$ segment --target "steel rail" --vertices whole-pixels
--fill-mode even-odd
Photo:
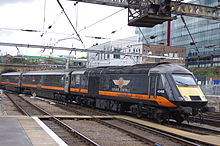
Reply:
[[[188,145],[199,146],[199,144],[193,142],[191,142],[195,140],[192,139],[187,140],[178,136],[177,136],[167,133],[160,131],[159,130],[144,126],[141,125],[133,122],[122,119],[115,118],[117,119],[115,120],[118,120],[122,122],[126,122],[133,125],[133,126],[137,126],[136,127],[144,129],[155,133],[158,134],[165,136],[171,139],[174,139],[178,141]],[[95,118],[94,119],[95,121],[100,123],[104,125],[105,125],[105,124],[113,127],[117,129],[119,129],[127,133],[129,133],[131,134],[132,135],[135,133],[131,133],[128,131],[119,127],[103,121],[104,120],[102,120]],[[70,109],[77,113],[81,115],[87,115],[93,117],[93,115],[84,113],[72,108]],[[136,138],[140,140],[144,140],[145,138],[136,134]],[[98,111],[100,112],[96,112],[100,114],[102,112]],[[107,115],[106,113],[103,115]],[[157,144],[155,143],[154,143],[155,145]],[[191,141],[189,140],[193,140]],[[135,138],[135,135],[134,136]],[[146,142],[147,144],[147,141]]]
[[[113,125],[109,123],[105,122],[102,120],[95,118],[93,115],[84,113],[72,108],[71,107],[71,111],[73,110],[75,112],[81,115],[87,115],[93,117],[94,121],[95,121],[105,126],[112,127],[121,131],[125,133],[128,133],[130,136],[135,138],[139,140],[144,142],[145,144],[152,145],[158,145],[156,144],[160,145],[159,144],[151,140],[139,135],[132,132],[124,129],[120,127]]]
[[[163,132],[159,130],[144,126],[130,121],[123,119],[118,119],[122,122],[124,122],[130,124],[139,128],[141,128],[145,130],[151,131],[164,136],[168,137],[172,139],[174,139],[181,142],[186,144],[188,145],[199,146],[199,144],[192,142],[188,140],[184,139],[184,137],[182,138],[178,136],[173,135],[169,133]],[[193,138],[192,140],[194,141]]]
[[[12,99],[6,92],[5,95],[11,100],[9,101],[13,101],[12,102],[24,115],[29,116],[30,116],[21,106],[14,101],[14,99]]]
[[[68,129],[68,131],[72,134],[77,136],[83,140],[90,145],[98,146],[100,145],[96,143],[90,139],[79,132],[73,128],[69,126],[68,125],[57,118],[43,109],[36,105],[35,105],[29,101],[20,96],[17,97],[19,97],[23,100],[28,103],[32,106],[36,108],[40,111],[46,114],[47,115],[51,116],[49,117],[51,118],[56,122],[62,126]]]
[[[176,136],[159,131],[158,130],[143,126],[139,126],[141,125],[122,119],[115,119],[123,122],[127,121],[126,122],[128,123],[137,126],[138,125],[138,128],[142,128],[144,127],[146,130],[156,132],[154,133],[159,134],[165,136],[169,138],[174,139],[181,142],[185,144],[196,146],[198,146],[198,144],[192,142]],[[138,135],[129,131],[114,125],[109,123],[105,122],[102,120],[95,118],[94,119],[95,121],[101,124],[111,126],[109,127],[113,127],[122,131],[129,134],[138,139],[145,142],[147,144],[153,145],[152,144],[156,145],[157,143],[147,139],[144,137]],[[73,111],[81,115],[87,115],[93,117],[93,115],[87,114],[79,111],[75,109],[71,108],[71,110],[75,110]],[[102,112],[98,111],[100,112],[96,112],[100,114]],[[105,113],[104,115],[106,115]]]
[[[156,129],[144,126],[130,121],[124,119],[120,119],[116,118],[116,120],[118,120],[122,122],[130,124],[136,127],[144,129],[148,131],[154,132],[154,133],[162,135],[170,139],[175,139],[175,140],[188,145],[198,146],[200,145],[194,142],[195,141],[206,145],[210,145],[210,144],[202,142],[203,141],[197,141],[192,138],[193,139],[186,138],[181,136],[177,136],[168,132],[161,131]],[[127,133],[129,133],[134,137],[135,137],[140,140],[144,141],[145,138],[141,136],[137,135],[132,135],[135,133],[130,133],[130,131],[128,131],[119,127],[108,123],[94,117],[93,119],[97,122],[104,125],[108,125],[115,128],[123,131]],[[91,114],[84,113],[75,109],[72,106],[71,111],[72,111],[80,115],[87,115],[93,117],[93,115]],[[105,112],[104,114],[99,111],[100,112],[94,111],[97,112],[99,114],[107,115]],[[219,133],[219,131],[214,131],[217,132]],[[151,140],[152,144],[154,143]],[[67,107],[71,107],[71,105]],[[145,141],[146,143],[148,142],[146,141]],[[46,100],[49,101],[51,100]],[[54,101],[53,99],[52,101]],[[59,101],[58,103],[60,103]],[[64,104],[63,102],[62,104]],[[69,105],[68,103],[67,105]],[[70,110],[69,108],[68,110]],[[204,127],[203,129],[205,129]],[[209,130],[208,128],[207,130]],[[155,142],[154,144],[156,144]],[[65,108],[66,110],[66,107]]]
[[[178,141],[182,142],[186,144],[195,146],[199,146],[199,144],[192,142],[188,140],[182,138],[178,136],[177,136],[164,132],[161,131],[156,129],[144,126],[130,121],[123,119],[117,119],[120,121],[125,123],[130,124],[133,126],[144,129],[145,130],[151,131],[161,135],[165,136],[169,138],[174,139]]]
[[[166,126],[170,126],[168,125],[174,126],[180,126],[180,129],[189,128],[191,129],[189,130],[194,129],[206,132],[210,132],[211,134],[215,134],[220,135],[220,130],[216,129],[207,128],[203,127],[199,127],[199,126],[192,125],[181,123],[181,124],[171,121],[170,121],[166,123]],[[203,134],[205,133],[199,132],[194,131],[196,132],[194,133],[199,133]],[[178,127],[176,128],[179,129]]]
[[[197,117],[189,117],[190,120],[196,122],[198,122],[210,125],[217,126],[219,127],[220,123],[220,120],[213,119],[209,118],[201,117],[203,118]]]

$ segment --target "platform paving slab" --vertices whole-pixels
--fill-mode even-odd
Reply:
[[[13,146],[17,145],[22,146],[31,146],[32,144],[32,143],[29,138],[26,134],[18,119],[17,118],[9,117],[0,117],[0,145],[3,146]]]
[[[37,123],[36,122],[33,118],[27,117],[19,117],[18,119],[26,133],[34,146],[47,145],[47,146],[49,145],[54,146],[58,146],[58,145],[55,140],[50,137],[44,129],[42,129],[42,127]]]
[[[18,116],[14,117],[6,116],[0,116],[0,146],[16,146],[14,145],[23,146],[58,146],[59,144],[42,128],[33,118],[24,116]]]

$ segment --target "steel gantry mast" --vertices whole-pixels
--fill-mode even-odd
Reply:
[[[185,3],[181,2],[181,0],[172,1],[170,0],[69,0],[72,1],[83,2],[88,3],[104,5],[118,7],[128,8],[128,25],[132,26],[143,27],[152,27],[158,24],[160,24],[166,21],[176,19],[170,14],[179,15],[183,15],[202,18],[210,19],[215,20],[220,20],[220,10],[219,6],[213,7],[198,5],[197,4]]]

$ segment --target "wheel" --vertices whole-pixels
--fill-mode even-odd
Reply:
[[[185,115],[181,114],[182,115],[177,115],[175,118],[176,122],[178,123],[182,123],[185,119]]]
[[[142,118],[143,116],[141,112],[137,112],[136,117],[138,118]]]
[[[33,92],[32,95],[33,99],[34,98],[37,96],[36,92]]]
[[[166,121],[166,119],[162,113],[158,113],[156,116],[156,121],[161,124],[162,123]]]

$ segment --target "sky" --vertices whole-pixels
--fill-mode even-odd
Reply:
[[[127,26],[127,9],[92,4],[80,3],[75,5],[75,1],[60,0],[67,14],[81,38],[83,42],[83,44],[79,41],[77,36],[74,30],[64,14],[63,14],[61,9],[56,0],[9,0],[5,1],[0,1],[0,16],[1,20],[0,27],[0,42],[13,43],[28,44],[49,45],[53,45],[65,47],[87,48],[97,43],[102,43],[108,41],[132,36],[135,28]],[[0,46],[0,54],[6,54],[17,55],[18,53],[24,55],[41,55],[42,53],[42,49],[25,48],[18,48],[20,52],[17,51],[16,47],[6,47]],[[70,53],[68,51],[64,51],[54,50],[53,52],[50,50],[46,50],[43,55],[50,55],[54,56],[63,55],[67,55]],[[116,14],[96,24],[96,22],[116,12]],[[84,56],[86,55],[81,53],[77,53],[72,55],[80,56]],[[24,30],[33,30],[37,32],[21,31]],[[101,37],[105,39],[94,39],[94,37]],[[48,29],[49,25],[52,28]],[[111,33],[114,31],[116,33]],[[91,25],[95,23],[95,25]]]
[[[128,14],[127,9],[107,6],[84,3],[80,3],[76,4],[74,1],[60,0],[67,14],[81,38],[84,44],[80,42],[74,30],[62,11],[56,0],[0,0],[0,42],[12,43],[29,44],[60,46],[65,47],[86,48],[90,47],[94,44],[98,43],[98,44],[113,40],[134,36],[134,27],[128,26]],[[13,55],[21,54],[24,55],[36,55],[51,56],[68,55],[69,51],[51,50],[47,50],[43,53],[42,49],[24,48],[19,48],[19,53],[16,47],[10,47],[0,46],[0,55],[8,54]],[[77,57],[86,56],[86,53],[77,53],[71,54]],[[97,22],[104,18],[113,14],[114,12],[116,14],[100,22]],[[94,39],[94,37],[101,37],[105,39]],[[25,30],[33,30],[36,32],[23,31]]]

